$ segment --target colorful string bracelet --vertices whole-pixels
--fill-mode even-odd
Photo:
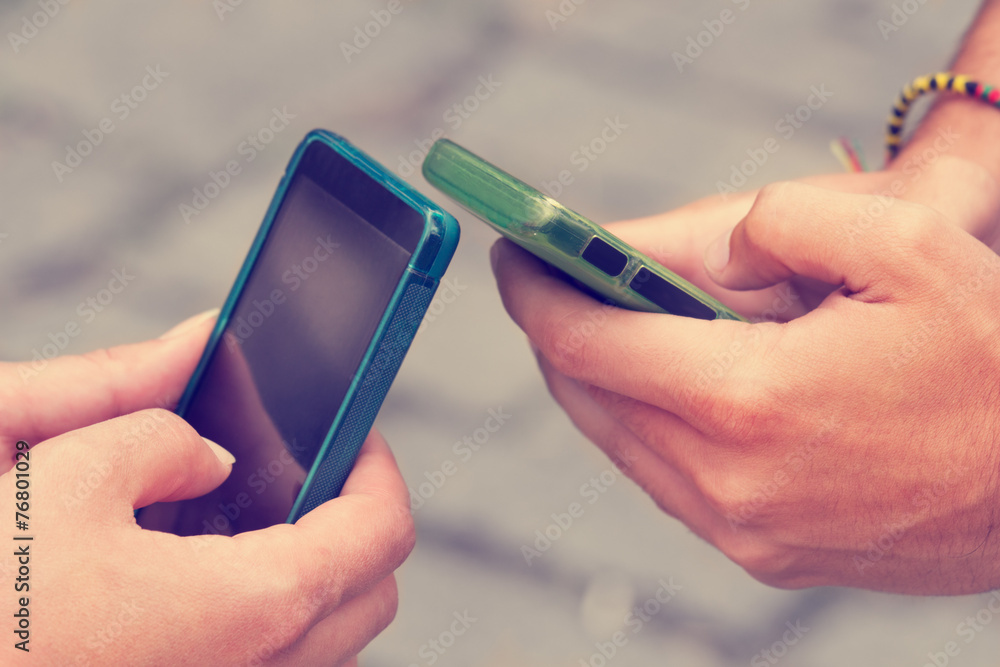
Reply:
[[[840,162],[846,171],[858,173],[868,171],[867,164],[865,160],[863,151],[859,143],[846,137],[842,137],[838,140],[833,140],[830,145],[831,151]]]
[[[903,127],[906,116],[913,102],[921,96],[929,92],[942,91],[951,92],[978,99],[994,106],[1000,108],[1000,89],[978,83],[965,76],[945,72],[927,76],[921,76],[903,88],[893,107],[888,123],[886,138],[887,162],[896,157],[901,148]]]

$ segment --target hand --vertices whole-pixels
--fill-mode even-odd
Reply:
[[[162,409],[143,409],[177,399],[203,348],[212,322],[195,320],[165,339],[54,361],[23,384],[13,363],[0,366],[2,444],[12,453],[18,438],[38,442],[28,453],[30,481],[30,529],[20,535],[31,535],[29,568],[30,657],[41,664],[302,665],[355,664],[352,658],[393,619],[397,598],[393,572],[414,545],[406,488],[390,452],[379,434],[372,432],[340,497],[317,508],[293,525],[281,525],[232,537],[214,535],[186,538],[137,528],[132,510],[154,502],[195,497],[216,487],[229,475],[231,456],[199,437],[181,418]],[[19,606],[13,589],[20,565],[14,555],[0,557],[0,582],[11,594],[0,600],[0,613],[12,620]],[[0,500],[14,506],[17,469],[0,476]],[[18,656],[10,644],[3,655]]]
[[[607,228],[653,258],[752,320],[786,321],[812,310],[836,287],[807,277],[795,276],[780,284],[756,291],[736,291],[719,285],[708,276],[703,261],[706,249],[716,243],[727,244],[729,232],[749,211],[759,192],[755,190],[727,196],[711,196],[669,212],[646,218],[609,224]],[[856,224],[850,230],[860,233],[870,226],[869,218],[900,200],[923,204],[939,211],[954,224],[989,245],[1000,243],[1000,187],[984,168],[973,162],[947,154],[947,140],[935,150],[933,136],[924,147],[916,146],[901,155],[888,169],[874,172],[829,174],[804,178],[799,181],[847,193],[877,195],[870,211],[852,211]]]
[[[786,324],[699,320],[606,308],[549,273],[541,262],[505,241],[494,248],[495,271],[506,308],[532,341],[550,390],[580,428],[668,511],[760,580],[781,587],[844,585],[895,592],[953,594],[985,591],[1000,585],[1000,482],[1000,423],[996,377],[1000,377],[1000,257],[940,213],[921,205],[899,201],[858,229],[859,214],[878,200],[799,184],[781,184],[764,188],[732,234],[728,261],[712,275],[728,290],[766,289],[796,275],[839,286],[810,312]]]

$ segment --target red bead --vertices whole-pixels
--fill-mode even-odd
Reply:
[[[1000,89],[993,89],[989,94],[988,98],[989,102],[996,104],[1000,99]]]

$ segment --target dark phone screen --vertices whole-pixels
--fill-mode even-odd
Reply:
[[[322,143],[313,143],[303,155],[221,338],[217,342],[183,416],[203,436],[227,448],[237,458],[230,476],[218,489],[198,499],[153,505],[140,512],[138,522],[145,528],[183,535],[217,534],[230,535],[285,522],[345,396],[422,233],[424,222],[422,216],[344,157]]]

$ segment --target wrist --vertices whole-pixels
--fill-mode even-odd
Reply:
[[[1000,240],[1000,159],[1000,111],[976,100],[956,97],[948,99],[937,105],[888,167],[886,172],[896,175],[894,182],[901,185],[900,198],[928,205],[942,213],[967,232],[991,246]]]
[[[918,167],[934,161],[942,155],[948,155],[981,166],[994,182],[1000,183],[1000,109],[976,99],[945,93],[937,102],[890,165],[890,169],[898,169],[905,165]]]

